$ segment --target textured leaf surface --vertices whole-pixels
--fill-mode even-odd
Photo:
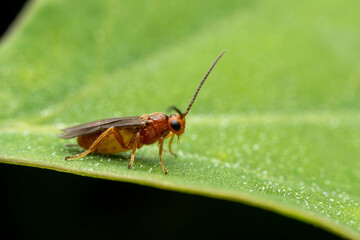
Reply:
[[[330,1],[324,2],[302,1],[217,1],[188,3],[173,1],[165,3],[159,1],[126,3],[117,1],[90,1],[79,3],[72,1],[42,1],[33,1],[6,37],[2,39],[0,51],[0,158],[2,162],[48,168],[88,176],[139,183],[151,186],[238,201],[272,210],[319,226],[346,237],[360,238],[360,191],[358,185],[360,178],[360,111],[359,87],[360,81],[359,54],[360,22],[358,1]],[[219,52],[225,48],[229,50],[209,78],[187,118],[187,128],[180,144],[172,147],[179,154],[176,159],[166,152],[163,159],[170,174],[164,175],[159,164],[156,145],[144,147],[137,152],[134,168],[128,171],[129,153],[110,155],[92,155],[76,161],[64,161],[64,156],[79,154],[80,148],[66,148],[65,144],[76,142],[56,138],[60,128],[104,118],[130,116],[162,111],[173,104],[184,110],[202,77]]]

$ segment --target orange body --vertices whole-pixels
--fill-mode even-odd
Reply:
[[[168,125],[168,116],[163,113],[154,113],[150,114],[146,114],[141,116],[142,119],[146,120],[147,125],[142,128],[135,127],[119,128],[115,128],[122,138],[124,144],[119,143],[114,133],[112,132],[106,135],[101,142],[100,141],[95,150],[95,152],[105,154],[109,154],[130,151],[128,150],[132,150],[135,142],[135,134],[140,131],[140,139],[137,145],[138,149],[145,145],[153,144],[161,138],[165,138],[169,135],[170,131]],[[79,136],[77,139],[79,146],[85,149],[89,149],[90,147],[100,135],[102,135],[104,131],[88,135]]]

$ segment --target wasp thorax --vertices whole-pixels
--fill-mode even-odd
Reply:
[[[182,115],[178,114],[171,114],[168,119],[168,121],[169,129],[174,133],[178,135],[180,135],[184,133],[185,127],[185,119]]]

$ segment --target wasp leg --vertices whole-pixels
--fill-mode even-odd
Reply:
[[[110,129],[114,129],[112,131],[115,137],[118,142],[122,147],[122,148],[127,149],[129,150],[129,146],[126,146],[123,139],[122,135],[113,127]]]
[[[134,133],[131,139],[128,144],[127,149],[128,149],[132,148],[131,145],[132,147],[136,139],[137,135],[138,132],[135,132],[135,135]]]
[[[119,144],[126,148],[126,147],[121,136],[114,127],[112,127],[108,129],[99,136],[89,148],[89,149],[80,154],[77,155],[73,157],[66,157],[65,160],[77,159],[83,157],[92,152],[95,151],[97,146],[105,137],[111,133],[113,133]]]
[[[129,170],[132,166],[134,162],[134,158],[138,143],[139,143],[140,137],[140,133],[138,132],[134,135],[136,135],[135,140],[133,147],[133,149],[130,162],[128,166],[128,168]]]
[[[165,150],[163,151],[168,152],[171,154],[176,157],[178,155],[176,154],[173,152],[172,153],[171,146],[171,145],[175,136],[175,134],[171,132],[170,133],[170,134],[164,138],[164,140],[168,138],[170,138],[168,145],[169,151]],[[158,142],[158,147],[160,147],[160,142]]]
[[[159,156],[161,165],[164,172],[166,174],[168,173],[164,165],[162,160],[162,156],[163,144],[164,138],[160,138],[159,141]]]
[[[173,152],[172,153],[171,146],[171,145],[175,136],[175,134],[171,132],[168,137],[171,137],[168,144],[169,151],[172,155],[176,157],[178,155],[176,154]]]

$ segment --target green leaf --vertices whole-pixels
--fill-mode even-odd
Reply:
[[[360,28],[359,1],[225,1],[199,1],[186,4],[182,1],[88,1],[84,2],[39,0],[31,3],[1,43],[0,54],[0,162],[40,167],[87,176],[131,182],[167,189],[242,202],[273,211],[320,226],[341,236],[360,239],[360,191],[358,185],[360,178],[360,69],[357,65],[360,61]],[[56,138],[60,129],[75,124],[104,118],[130,116],[162,111],[172,105],[185,109],[201,79],[215,58],[224,48],[228,50],[206,82],[187,118],[187,128],[180,145],[174,144],[172,149],[179,154],[177,159],[165,152],[163,158],[169,174],[164,176],[159,162],[157,145],[145,146],[137,152],[133,169],[127,169],[131,153],[111,155],[91,154],[81,160],[65,161],[64,157],[82,152],[81,148],[66,148],[65,144],[76,143]]]

